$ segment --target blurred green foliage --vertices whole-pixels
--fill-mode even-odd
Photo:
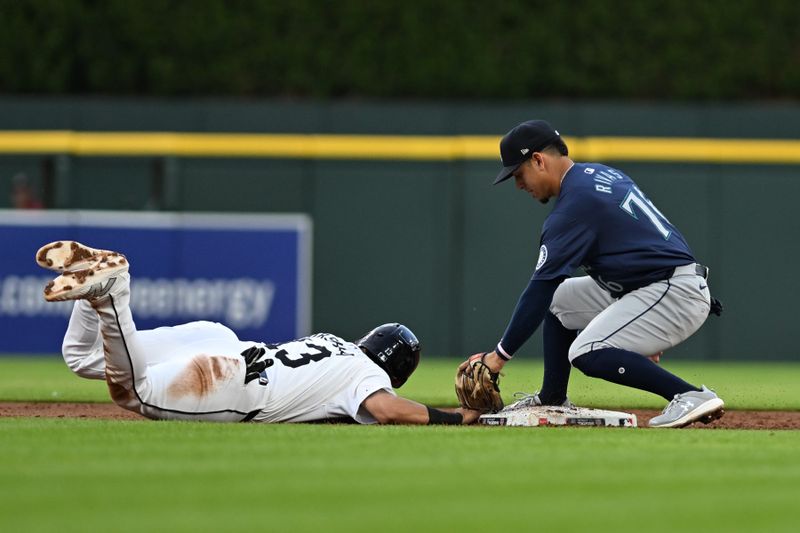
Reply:
[[[769,98],[792,99],[800,95],[800,3],[793,0],[771,0],[767,5],[757,0],[651,0],[573,0],[568,2],[451,0],[271,0],[184,0],[131,2],[127,0],[0,0],[0,92],[16,94],[99,94],[165,96],[198,95],[331,98],[342,97],[461,99],[486,98],[619,98],[692,100]]]

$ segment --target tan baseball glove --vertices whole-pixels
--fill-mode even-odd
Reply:
[[[484,358],[487,353],[473,355],[469,358],[467,366],[463,371],[457,372],[455,379],[455,390],[461,406],[470,409],[486,412],[496,412],[503,408],[504,404],[500,395],[499,382],[499,373],[491,371],[484,363]]]

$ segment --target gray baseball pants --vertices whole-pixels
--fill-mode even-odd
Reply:
[[[550,310],[568,330],[581,330],[569,350],[569,361],[591,351],[606,348],[619,348],[647,356],[664,351],[680,343],[697,331],[707,318],[710,306],[710,293],[706,279],[696,274],[694,263],[677,268],[672,277],[635,290],[616,300],[589,276],[566,279],[555,292]]]

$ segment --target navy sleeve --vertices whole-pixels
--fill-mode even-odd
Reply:
[[[542,236],[539,258],[534,275],[534,280],[551,280],[570,276],[581,264],[596,240],[596,232],[594,228],[575,219],[566,217],[562,215],[551,216],[546,221]]]
[[[531,280],[521,295],[510,321],[502,338],[497,347],[497,352],[503,359],[510,359],[514,354],[530,337],[536,330],[544,318],[546,313],[549,309],[555,290],[564,278],[563,276],[556,279],[542,280]]]

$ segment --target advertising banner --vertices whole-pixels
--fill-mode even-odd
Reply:
[[[279,342],[309,334],[311,306],[311,250],[312,226],[310,218],[303,214],[251,214],[241,215],[219,214],[79,211],[24,211],[0,210],[0,354],[39,353],[59,353],[73,302],[47,303],[41,293],[48,281],[58,274],[40,268],[33,257],[40,246],[55,240],[75,240],[92,247],[119,251],[129,258],[132,283],[131,307],[138,330],[202,320],[221,322],[235,331],[241,340]]]

